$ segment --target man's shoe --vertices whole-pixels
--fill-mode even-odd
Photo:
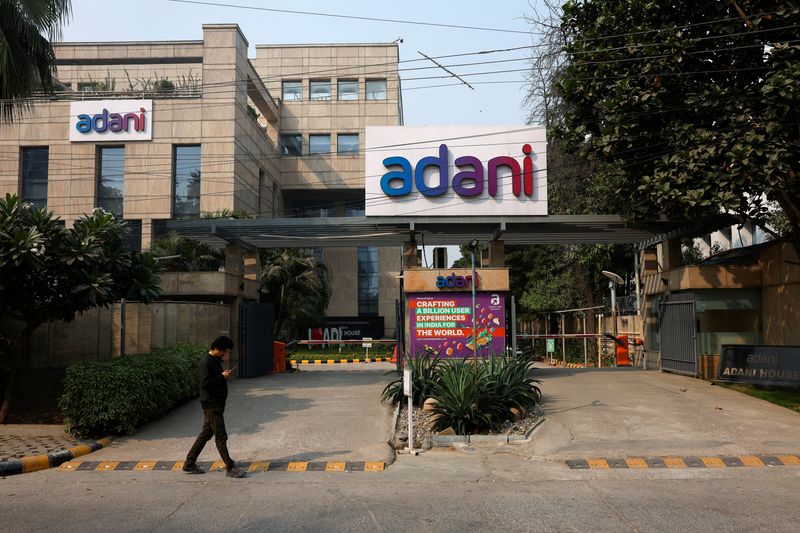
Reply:
[[[241,478],[247,476],[246,472],[243,471],[236,467],[233,468],[228,470],[227,469],[226,475],[227,477],[236,478]]]
[[[191,464],[193,465],[184,465],[182,468],[183,471],[187,473],[194,474],[203,474],[206,472],[200,468],[195,464]]]

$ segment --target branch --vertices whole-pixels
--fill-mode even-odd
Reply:
[[[741,8],[736,1],[737,0],[731,0],[731,2],[735,9],[739,15],[743,20],[748,29],[752,29],[752,23],[747,17],[745,13]]]

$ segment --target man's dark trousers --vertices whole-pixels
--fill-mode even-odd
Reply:
[[[230,457],[227,447],[227,435],[224,420],[223,411],[216,409],[203,409],[204,415],[204,423],[202,429],[190,451],[184,466],[190,466],[195,464],[202,450],[207,442],[214,436],[216,445],[220,455],[228,470],[235,468],[235,463]]]

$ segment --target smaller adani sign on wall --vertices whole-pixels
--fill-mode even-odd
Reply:
[[[152,140],[152,100],[87,100],[70,103],[70,141],[76,142],[121,141],[147,141]]]
[[[366,216],[480,216],[547,215],[546,137],[544,128],[533,126],[368,126],[366,130],[365,183]]]
[[[800,388],[800,346],[767,346],[745,345],[722,345],[717,380],[727,382],[776,386]]]

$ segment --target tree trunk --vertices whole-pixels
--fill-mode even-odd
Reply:
[[[798,257],[800,257],[800,204],[794,200],[786,193],[781,193],[778,197],[778,202],[789,221],[792,228],[792,236],[791,241],[797,253]]]
[[[23,370],[27,369],[30,361],[30,347],[32,334],[42,323],[35,324],[27,324],[21,333],[20,340],[20,356],[21,362],[18,369],[9,368],[4,378],[4,396],[2,404],[0,408],[0,424],[5,424],[10,411],[14,395],[19,379],[19,370]]]

